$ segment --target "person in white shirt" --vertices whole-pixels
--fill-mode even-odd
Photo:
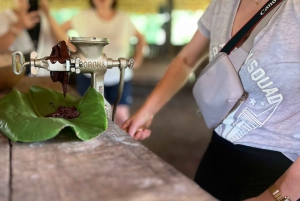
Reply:
[[[248,95],[240,105],[232,110],[230,114],[215,128],[209,145],[200,162],[194,181],[205,190],[219,200],[226,201],[238,201],[242,200],[261,201],[276,200],[295,201],[300,199],[300,109],[299,105],[300,93],[300,45],[300,13],[299,0],[285,0],[265,27],[255,38],[252,49],[240,70],[239,75],[244,88]],[[198,60],[209,50],[211,61],[224,46],[256,13],[260,15],[280,1],[276,0],[212,0],[205,12],[198,21],[198,29],[191,40],[174,59],[162,79],[138,111],[123,124],[122,128],[137,140],[142,140],[150,136],[151,132],[149,128],[154,117],[158,112],[176,93],[184,84],[197,65]]]
[[[1,24],[0,29],[0,49],[14,51],[18,50],[25,54],[31,52],[34,48],[30,38],[26,30],[33,28],[39,21],[39,16],[37,11],[27,12],[30,6],[26,0],[17,0],[16,5],[14,9],[8,9],[0,13],[0,20]]]
[[[35,51],[38,53],[38,57],[40,58],[51,55],[50,54],[53,46],[62,40],[67,40],[67,35],[62,31],[58,28],[59,26],[50,14],[47,0],[40,0],[40,10],[27,11],[30,9],[30,5],[27,0],[16,0],[14,9],[8,9],[0,13],[0,50],[20,51],[24,54],[27,60],[28,60],[30,52]],[[40,31],[37,45],[36,47],[29,34],[27,31],[35,27],[40,22]],[[49,76],[50,72],[44,69],[40,69],[37,76]]]

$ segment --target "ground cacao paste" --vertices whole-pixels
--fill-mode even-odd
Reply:
[[[70,60],[70,56],[68,46],[67,46],[65,41],[60,41],[57,45],[53,46],[52,51],[49,57],[45,58],[49,60],[53,65],[57,62],[62,63],[60,64],[65,64],[67,60]],[[68,119],[72,119],[78,117],[80,114],[75,106],[69,107],[63,106],[59,106],[55,112],[47,115],[44,117],[58,117]],[[58,81],[62,83],[64,97],[66,96],[67,90],[67,85],[69,80],[69,76],[67,71],[51,71],[50,74],[53,82],[57,82]]]
[[[49,59],[52,64],[54,64],[57,62],[62,63],[60,64],[65,64],[67,60],[70,60],[70,56],[68,46],[67,46],[65,41],[62,41],[57,44],[58,45],[53,46],[52,51],[49,57],[45,58],[48,59]],[[55,82],[57,82],[58,81],[62,83],[64,97],[66,96],[67,90],[67,85],[69,80],[69,76],[67,71],[51,71],[50,73],[52,81]]]
[[[44,117],[58,117],[66,119],[72,119],[77,117],[81,114],[76,110],[78,109],[74,106],[69,107],[63,106],[59,106],[57,110],[53,113],[47,115]]]

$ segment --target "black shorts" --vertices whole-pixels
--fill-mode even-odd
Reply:
[[[279,152],[261,149],[240,145],[235,145],[228,141],[222,138],[214,132],[210,143],[199,165],[195,178],[195,182],[199,184],[206,191],[221,201],[238,201],[257,196],[259,195],[267,189],[294,163],[281,153]]]
[[[87,77],[82,74],[77,74],[76,77],[77,92],[82,96],[84,95],[86,91],[91,85],[91,78]],[[132,97],[131,92],[132,88],[131,81],[128,81],[124,82],[123,92],[121,98],[119,102],[119,105],[131,105],[132,101]],[[111,86],[105,86],[104,89],[104,96],[107,101],[111,104],[113,105],[117,97],[119,84]]]

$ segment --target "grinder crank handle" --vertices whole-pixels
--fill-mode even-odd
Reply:
[[[17,75],[21,75],[23,73],[23,69],[26,68],[26,65],[30,65],[30,62],[25,62],[25,60],[23,54],[19,51],[15,51],[17,52],[12,53],[12,64],[13,72]],[[17,62],[17,55],[19,58],[19,62]],[[20,66],[22,67],[19,67]]]
[[[117,97],[114,103],[114,106],[112,116],[112,121],[114,121],[116,110],[118,104],[121,98],[123,90],[124,84],[124,82],[125,68],[129,67],[128,68],[132,69],[134,65],[134,61],[133,59],[129,59],[129,60],[122,58],[117,59],[119,60],[114,60],[108,59],[108,68],[117,67],[119,67],[120,71],[120,78],[118,92]]]
[[[17,75],[19,75],[23,73],[23,69],[28,65],[32,66],[31,67],[31,74],[36,75],[37,75],[39,68],[43,68],[47,70],[48,66],[47,62],[44,62],[45,58],[39,59],[37,59],[38,55],[35,51],[31,52],[30,57],[30,62],[25,62],[24,57],[22,53],[18,51],[17,51],[12,54],[12,64],[13,72]],[[17,56],[19,56],[19,62],[17,62]],[[20,66],[21,64],[21,67],[18,71],[18,66]]]

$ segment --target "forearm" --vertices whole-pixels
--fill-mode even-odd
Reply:
[[[285,173],[285,174],[278,179],[275,183],[276,186],[278,187],[282,194],[291,198],[291,200],[295,201],[300,198],[300,157],[298,157],[298,158],[292,165]]]
[[[49,23],[51,30],[52,33],[57,43],[58,42],[59,42],[63,40],[66,41],[68,40],[68,37],[64,30],[62,29],[61,28],[59,25],[51,15],[52,14],[49,13],[45,14],[45,15]]]
[[[5,35],[0,36],[0,41],[1,41],[0,45],[0,49],[7,50],[8,50],[11,45],[12,45],[22,32],[22,28],[21,30],[18,26],[14,25],[11,25],[10,29],[4,34]]]
[[[172,98],[182,87],[185,84],[188,77],[193,70],[194,69],[190,66],[189,66],[184,62],[184,58],[180,57],[177,56],[170,65],[168,69],[162,79],[155,88],[142,107],[149,115],[153,116]]]
[[[147,111],[148,115],[153,116],[175,95],[185,83],[189,76],[191,72],[193,72],[196,67],[198,63],[200,58],[206,53],[209,44],[209,40],[198,31],[196,31],[192,39],[183,49],[179,54],[173,61],[165,74],[162,79],[151,94],[142,107],[143,111]]]
[[[9,48],[21,34],[24,29],[24,27],[20,21],[16,11],[14,10],[8,10],[5,12],[1,12],[0,15],[0,19],[1,29],[2,31],[0,37],[0,49],[8,50]]]

